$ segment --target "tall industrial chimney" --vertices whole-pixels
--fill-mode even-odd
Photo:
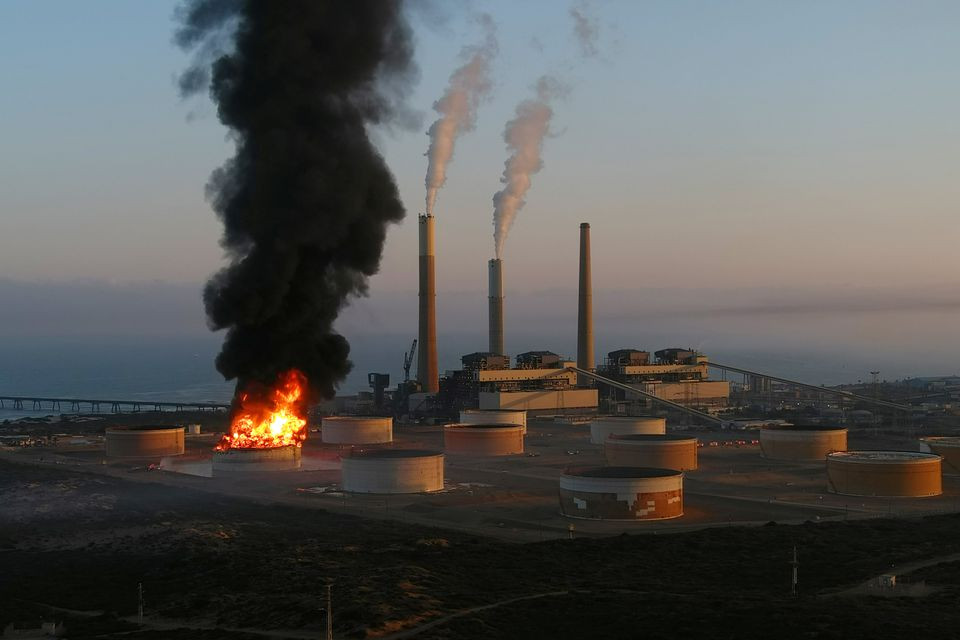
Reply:
[[[578,319],[578,337],[577,364],[578,368],[591,371],[595,370],[592,307],[591,260],[590,245],[590,223],[580,223],[580,259],[579,282]],[[581,375],[580,384],[586,384],[590,381]]]
[[[419,325],[417,378],[424,392],[438,392],[439,386],[437,356],[435,298],[436,300],[435,283],[434,216],[422,214],[419,218]]]
[[[489,352],[504,356],[504,327],[503,304],[504,297],[502,275],[502,259],[491,259],[488,264],[489,270]]]

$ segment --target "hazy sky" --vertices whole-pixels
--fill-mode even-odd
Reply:
[[[457,316],[453,300],[472,299],[482,318],[487,261],[493,250],[491,197],[499,188],[504,159],[503,125],[540,75],[550,72],[571,85],[570,95],[555,105],[554,136],[544,142],[544,162],[506,243],[504,256],[508,300],[519,299],[536,314],[536,293],[575,288],[578,222],[592,222],[595,287],[610,290],[608,314],[624,299],[640,314],[651,294],[693,309],[701,296],[709,313],[738,293],[744,305],[785,304],[795,289],[804,304],[892,295],[898,300],[943,306],[936,334],[959,319],[950,292],[957,290],[960,186],[960,3],[923,1],[688,2],[596,1],[584,5],[599,25],[598,56],[584,58],[577,45],[567,1],[457,3],[436,2],[444,16],[414,17],[421,79],[410,104],[425,115],[419,130],[375,131],[408,208],[408,221],[390,231],[382,272],[372,282],[371,299],[352,312],[359,323],[379,312],[389,318],[390,304],[416,288],[416,213],[423,208],[426,130],[461,47],[482,37],[470,14],[487,10],[497,22],[500,54],[493,67],[494,97],[479,109],[477,129],[461,138],[437,205],[438,284],[440,318]],[[175,2],[2,0],[0,9],[0,278],[42,286],[49,281],[168,282],[197,286],[220,265],[219,224],[203,199],[203,184],[232,149],[208,99],[179,100],[173,80],[187,60],[171,43]],[[413,323],[394,332],[414,335]],[[203,327],[199,311],[188,323]]]

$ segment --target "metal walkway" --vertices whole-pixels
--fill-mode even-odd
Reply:
[[[68,406],[71,412],[79,413],[85,406],[89,408],[89,413],[100,413],[102,407],[109,407],[110,413],[137,413],[143,411],[145,406],[148,410],[159,412],[170,409],[174,412],[193,411],[225,411],[231,408],[229,404],[206,402],[184,402],[88,399],[78,398],[62,398],[19,396],[0,396],[0,409],[28,410],[39,411],[47,410],[54,411],[62,411],[64,406]]]
[[[913,407],[840,390],[823,387],[740,368],[722,364],[711,361],[707,361],[708,366],[726,371],[759,377],[815,391],[821,393],[836,395],[863,402],[894,409],[907,412],[913,412]]]
[[[683,412],[703,420],[722,425],[727,424],[729,421],[675,402],[661,398],[655,395],[626,384],[604,377],[593,372],[581,369],[577,367],[569,367],[564,371],[571,371],[600,383],[640,396],[678,411]]]

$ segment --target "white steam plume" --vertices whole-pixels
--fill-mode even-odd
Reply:
[[[426,190],[426,214],[432,216],[438,191],[445,183],[447,166],[452,158],[456,139],[462,132],[471,130],[475,127],[476,112],[479,105],[490,94],[491,86],[489,75],[491,62],[497,51],[494,22],[485,14],[478,18],[487,33],[484,42],[477,46],[465,47],[461,55],[467,61],[451,75],[447,90],[443,97],[434,103],[433,108],[441,115],[429,128],[430,145],[427,152],[428,164],[425,182]]]
[[[541,156],[543,138],[548,134],[553,111],[549,103],[566,92],[566,88],[551,76],[542,76],[536,84],[537,98],[520,102],[516,109],[515,118],[507,123],[503,136],[511,155],[506,161],[501,181],[506,186],[493,196],[496,258],[500,258],[506,237],[517,213],[525,205],[525,196],[531,185],[531,177],[543,167]]]

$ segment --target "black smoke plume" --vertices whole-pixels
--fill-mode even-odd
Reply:
[[[313,397],[330,397],[350,369],[348,341],[332,329],[335,318],[351,297],[366,294],[368,277],[378,271],[387,225],[401,220],[405,214],[393,177],[368,136],[367,125],[387,124],[406,114],[403,101],[415,76],[410,29],[397,0],[192,0],[180,7],[176,44],[195,54],[194,62],[179,78],[184,96],[209,87],[220,121],[230,129],[237,154],[211,175],[206,194],[225,228],[222,242],[230,264],[210,279],[203,293],[210,328],[228,330],[216,364],[220,373],[240,384],[273,382],[281,372],[295,367],[307,375]]]

